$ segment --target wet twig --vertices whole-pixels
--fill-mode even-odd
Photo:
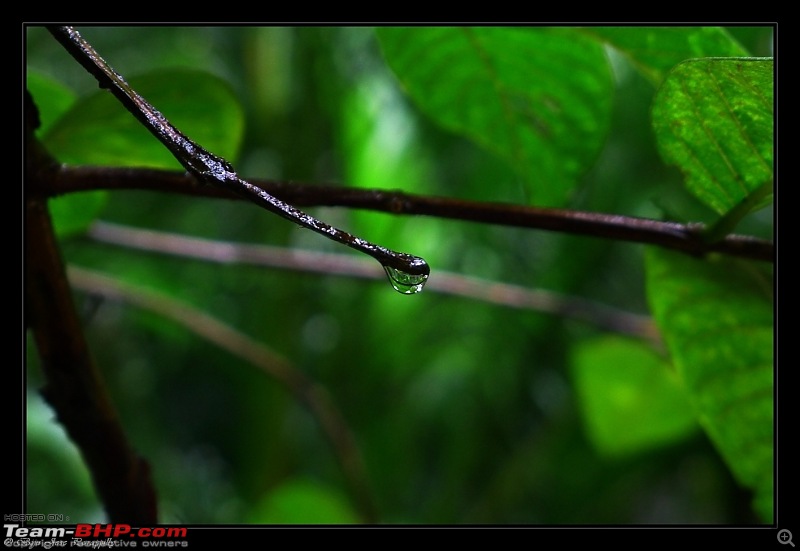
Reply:
[[[401,292],[415,292],[421,289],[431,270],[424,259],[405,253],[396,252],[334,227],[317,219],[245,180],[240,177],[229,162],[205,149],[178,130],[166,118],[131,87],[94,49],[74,28],[67,26],[47,27],[51,33],[73,57],[91,74],[96,78],[102,88],[107,88],[133,116],[137,118],[173,155],[197,181],[232,192],[273,213],[324,236],[372,257],[384,267],[394,287]],[[409,282],[415,282],[410,291],[400,289],[396,284],[402,285]]]

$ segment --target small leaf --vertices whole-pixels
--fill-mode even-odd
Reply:
[[[311,481],[300,479],[296,479],[287,482],[270,492],[255,508],[250,516],[249,521],[255,524],[358,524],[358,517],[343,494],[332,489]]]
[[[708,206],[723,216],[773,179],[773,59],[734,58],[730,59],[697,59],[681,63],[670,73],[657,93],[653,107],[653,123],[660,152],[667,163],[676,165],[683,172],[687,189]],[[769,194],[762,201],[754,202],[753,209],[761,206],[773,196]]]
[[[627,455],[670,444],[693,433],[697,427],[694,414],[689,406],[688,396],[668,362],[650,347],[642,343],[615,337],[607,337],[581,343],[572,354],[572,372],[588,436],[599,452],[613,456]]]
[[[597,158],[609,128],[613,91],[613,83],[609,65],[601,45],[572,29],[554,28],[431,27],[409,28],[384,28],[376,30],[387,61],[410,96],[429,117],[444,127],[467,137],[503,158],[522,175],[528,185],[534,202],[543,205],[561,205],[565,203],[580,177]]]
[[[773,472],[773,300],[771,275],[756,264],[720,257],[699,260],[680,254],[652,248],[647,255],[648,301],[703,427],[740,483],[754,491],[756,505],[763,519],[769,523],[772,518]]]

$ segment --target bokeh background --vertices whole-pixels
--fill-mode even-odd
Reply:
[[[326,389],[352,434],[363,463],[362,476],[379,522],[409,524],[749,524],[757,522],[750,501],[702,430],[672,401],[658,417],[677,425],[637,439],[646,416],[619,419],[613,436],[603,436],[592,423],[592,401],[604,401],[604,379],[644,376],[630,365],[661,369],[658,346],[641,337],[617,334],[592,323],[527,308],[515,308],[428,290],[413,296],[399,295],[383,280],[209,262],[129,249],[91,239],[79,225],[61,236],[66,261],[163,294],[206,313],[270,349]],[[134,87],[138,76],[165,87],[186,78],[177,68],[205,71],[221,79],[235,105],[221,120],[228,155],[242,177],[403,191],[414,193],[527,204],[531,199],[522,177],[502,160],[463,135],[436,125],[409,99],[385,60],[375,31],[367,27],[84,27],[81,33]],[[271,376],[170,319],[144,308],[75,290],[90,347],[107,382],[131,441],[153,467],[163,521],[196,524],[364,522],[364,513],[316,416]],[[590,300],[629,313],[648,316],[642,246],[538,231],[328,207],[307,209],[319,218],[385,246],[424,257],[437,270]],[[665,218],[676,212],[696,222],[710,219],[711,213],[680,188],[681,175],[658,157],[649,116],[655,88],[623,58],[608,50],[613,76],[612,114],[603,148],[565,205],[575,209]],[[246,203],[141,191],[116,191],[88,201],[93,219],[233,243],[250,243],[357,256],[336,244]],[[27,493],[29,511],[65,513],[78,522],[102,521],[103,515],[80,457],[37,392],[43,384],[34,347],[29,340],[27,359]],[[95,93],[98,85],[43,28],[25,28],[27,79],[59,89],[53,96],[78,99]],[[753,56],[771,56],[771,27],[727,29]],[[770,238],[772,213],[767,209],[748,219],[737,231]],[[34,94],[47,125],[60,109]]]

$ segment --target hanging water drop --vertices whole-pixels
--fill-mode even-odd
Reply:
[[[411,274],[387,265],[383,265],[392,286],[395,290],[403,294],[415,294],[421,292],[428,278],[428,274]]]

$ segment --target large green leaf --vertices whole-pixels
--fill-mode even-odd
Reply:
[[[666,162],[677,166],[684,174],[687,189],[712,209],[724,215],[742,203],[749,206],[739,216],[771,199],[771,189],[773,177],[773,59],[733,58],[729,59],[695,59],[680,64],[667,76],[654,101],[652,118],[659,149]],[[752,194],[758,195],[757,200],[751,201]]]
[[[607,43],[626,56],[637,69],[652,83],[657,87],[671,68],[686,59],[717,56],[722,57],[737,57],[749,55],[747,51],[724,29],[717,27],[592,27],[584,30],[587,34],[594,36]]]
[[[613,93],[613,80],[608,62],[601,44],[572,29],[560,28],[423,27],[419,28],[381,28],[377,31],[386,59],[407,92],[425,113],[442,126],[462,134],[504,158],[522,175],[528,185],[533,202],[544,205],[564,205],[579,178],[595,160],[603,144],[609,127]]]
[[[101,90],[76,102],[54,123],[48,124],[42,141],[54,157],[65,164],[111,166],[143,166],[155,168],[180,169],[181,165],[153,135],[107,91]],[[161,70],[130,80],[130,85],[163,113],[176,126],[194,140],[213,152],[230,159],[237,154],[243,134],[244,122],[242,108],[225,82],[207,73],[187,70]],[[101,191],[58,197],[49,202],[57,233],[62,236],[81,232],[93,221],[106,203],[106,192]],[[42,90],[41,97],[49,97],[48,90]]]
[[[701,260],[664,250],[652,249],[647,254],[648,299],[678,371],[689,393],[702,425],[740,483],[754,491],[757,509],[765,521],[771,522],[773,491],[773,319],[772,277],[764,267],[724,257]]]
[[[668,362],[645,343],[616,337],[605,337],[580,343],[573,351],[571,369],[587,433],[595,448],[602,453],[615,456],[630,454],[672,443],[694,432],[697,425],[685,391]]]
[[[140,166],[159,168],[181,169],[181,165],[163,145],[109,92],[101,90],[79,101],[44,137],[44,144],[56,158],[67,164],[88,164],[106,166]],[[213,75],[195,70],[176,69],[155,71],[129,81],[132,87],[170,120],[172,124],[193,140],[212,152],[233,161],[239,150],[244,128],[244,118],[242,108],[227,84]]]

